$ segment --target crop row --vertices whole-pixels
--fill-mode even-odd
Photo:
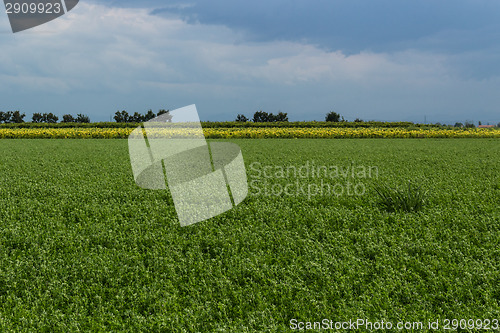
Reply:
[[[221,139],[236,138],[500,138],[500,129],[438,129],[434,128],[428,129],[383,128],[204,128],[205,138]],[[104,139],[127,138],[133,129],[129,128],[0,128],[0,139],[17,138],[68,138],[72,139],[81,138],[97,138]],[[172,129],[156,132],[160,136],[172,136]],[[173,134],[177,136],[185,136],[181,129]]]

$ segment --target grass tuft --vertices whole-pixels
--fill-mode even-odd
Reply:
[[[374,189],[378,195],[378,206],[389,212],[413,212],[420,211],[423,207],[427,198],[427,192],[423,190],[421,186],[414,185],[410,180],[408,186],[403,189],[393,188],[386,185],[377,185]]]

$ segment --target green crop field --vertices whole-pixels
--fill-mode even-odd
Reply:
[[[450,319],[500,319],[500,140],[494,139],[333,139],[230,140],[242,148],[251,192],[242,204],[218,217],[184,228],[179,225],[170,194],[166,191],[144,190],[135,185],[131,170],[126,140],[0,140],[0,332],[27,332],[125,331],[136,332],[280,332],[289,330],[294,319],[299,322],[356,320],[422,322]],[[409,189],[410,194],[418,193],[421,206],[406,211],[401,206],[384,204],[380,189]]]

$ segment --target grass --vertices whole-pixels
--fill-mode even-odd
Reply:
[[[180,227],[168,192],[143,190],[137,187],[132,179],[126,140],[0,140],[0,332],[132,331],[191,332],[286,332],[292,318],[302,321],[365,319],[392,321],[423,321],[450,318],[498,319],[500,312],[500,196],[498,139],[362,140],[257,140],[231,140],[241,146],[252,188],[250,196],[236,208],[208,221],[184,228]],[[377,205],[376,183],[396,187],[414,180],[428,193],[426,204],[417,212],[387,212]],[[361,195],[352,194],[308,195],[302,192],[277,197],[264,192],[264,188],[282,189],[291,183],[317,190],[326,184],[347,190],[349,181],[353,187],[362,183],[366,192]],[[340,166],[338,173],[320,177],[292,173],[308,162],[317,166]],[[372,165],[379,173],[363,174]],[[282,170],[291,171],[281,178]]]
[[[392,188],[386,185],[377,185],[374,189],[379,196],[379,200],[378,204],[384,209],[389,212],[401,211],[406,212],[415,212],[421,210],[425,204],[427,193],[422,190],[421,186],[412,184],[411,180],[404,189]]]

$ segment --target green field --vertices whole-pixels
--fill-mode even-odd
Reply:
[[[180,228],[169,192],[144,190],[134,185],[126,140],[0,140],[0,332],[142,331],[147,332],[279,332],[288,330],[292,319],[304,321],[369,319],[373,321],[421,321],[451,319],[500,319],[500,141],[496,139],[453,139],[231,140],[241,146],[252,190],[246,200],[234,209],[210,220]],[[403,188],[410,181],[428,192],[423,209],[416,212],[387,212],[379,204],[374,187],[384,185]],[[358,194],[294,193],[282,196],[265,195],[264,187],[276,190],[297,182],[301,186],[339,185],[338,189],[358,185]],[[342,173],[336,177],[289,174],[281,177],[278,172],[312,164],[319,166],[338,167]],[[341,174],[353,167],[357,174]],[[378,173],[363,174],[370,167]]]

